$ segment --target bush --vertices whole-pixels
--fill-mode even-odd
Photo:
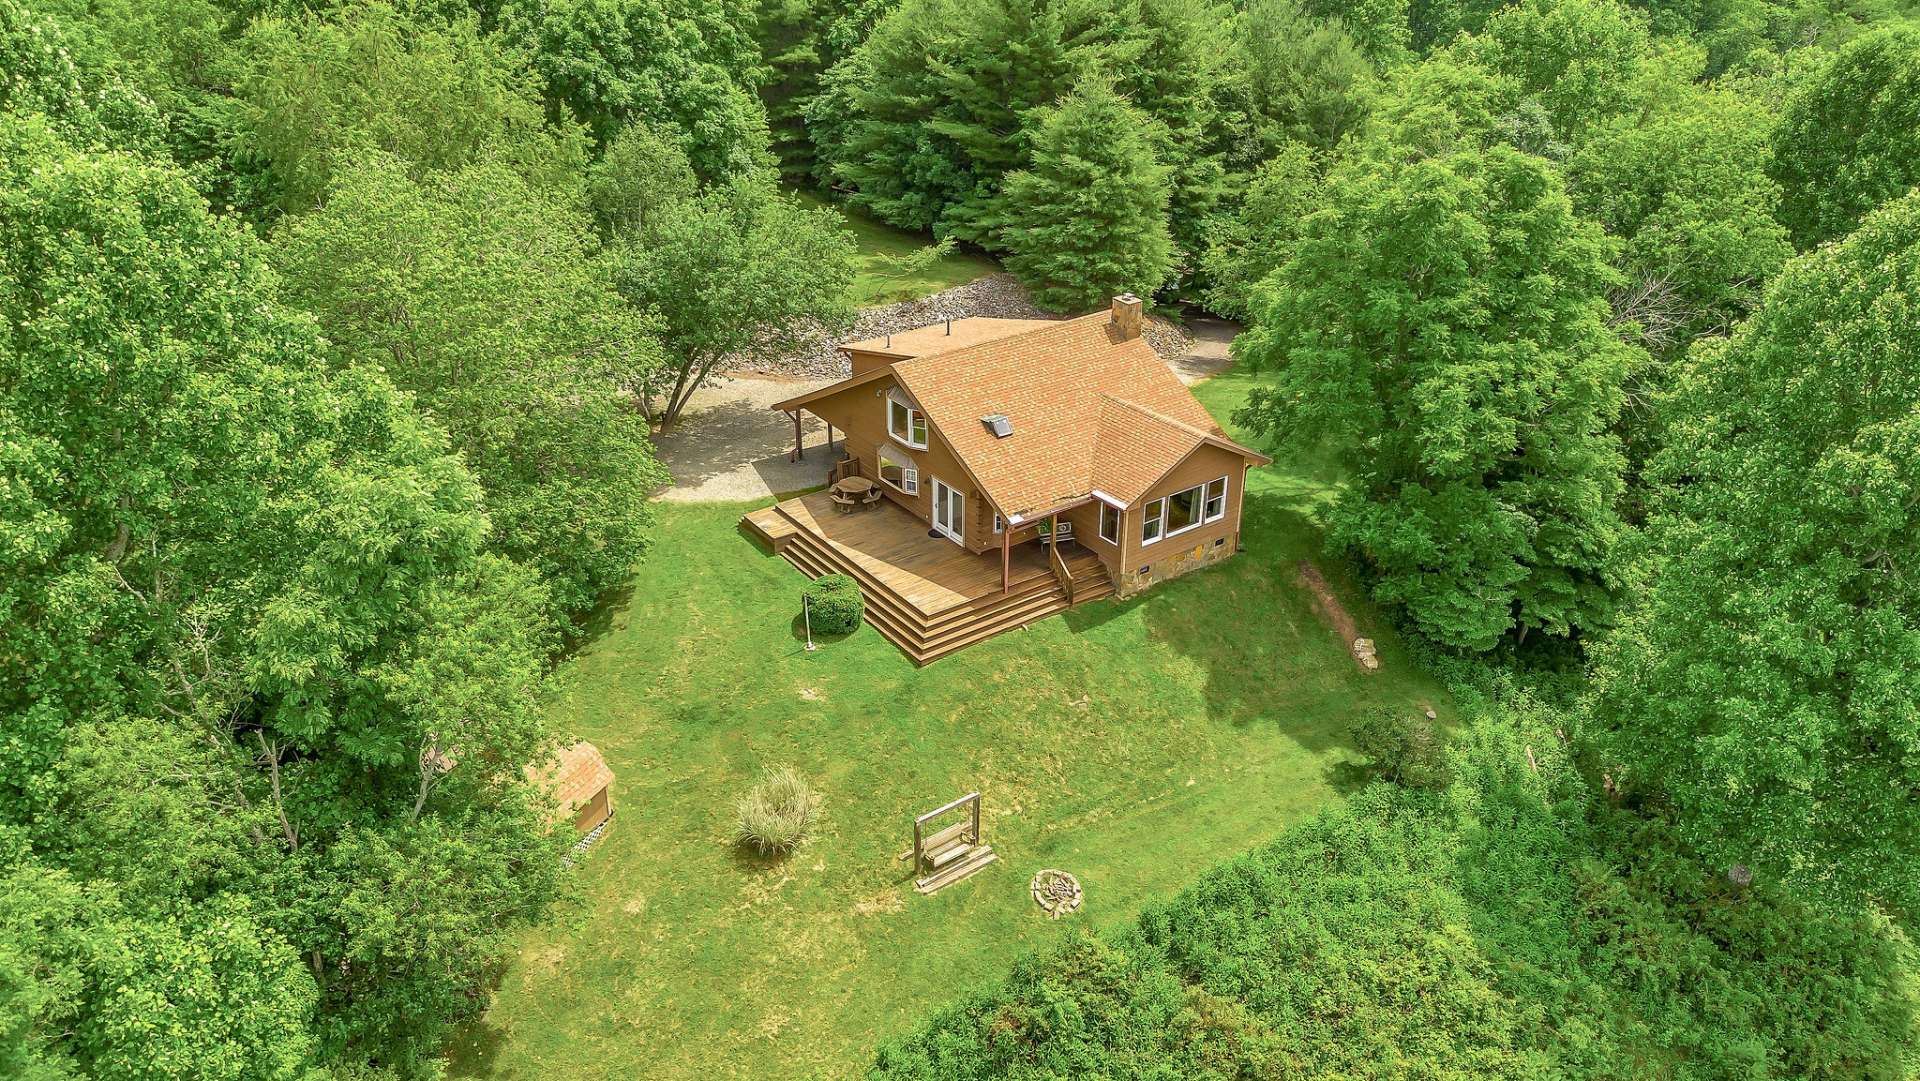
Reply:
[[[847,575],[831,574],[820,577],[809,584],[805,591],[805,604],[809,614],[813,633],[833,635],[850,633],[860,625],[863,611],[863,602],[856,583]]]
[[[783,855],[792,851],[803,841],[813,825],[819,806],[819,796],[797,772],[787,766],[766,773],[737,803],[737,843],[751,847],[763,855]]]
[[[1350,733],[1356,747],[1386,780],[1409,787],[1436,789],[1445,787],[1451,778],[1446,737],[1433,722],[1421,715],[1408,713],[1405,709],[1387,707],[1372,712],[1353,724]]]

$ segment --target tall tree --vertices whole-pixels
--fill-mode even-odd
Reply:
[[[1305,145],[1291,144],[1261,166],[1248,183],[1238,207],[1211,223],[1205,260],[1208,304],[1215,312],[1246,320],[1254,287],[1289,258],[1305,219],[1319,205],[1320,181],[1315,162]]]
[[[1920,29],[1897,26],[1870,33],[1844,46],[1819,75],[1801,84],[1789,96],[1773,139],[1773,174],[1784,191],[1781,217],[1802,249],[1845,235],[1871,210],[1920,184],[1920,37]]]
[[[1259,431],[1337,450],[1354,475],[1330,515],[1330,542],[1361,554],[1372,568],[1376,598],[1401,607],[1424,634],[1448,646],[1485,651],[1512,631],[1565,635],[1605,623],[1611,612],[1609,561],[1620,528],[1614,506],[1620,491],[1621,454],[1608,429],[1621,405],[1621,384],[1637,357],[1606,325],[1605,291],[1617,281],[1605,236],[1576,217],[1550,165],[1508,147],[1403,162],[1386,152],[1337,169],[1291,260],[1254,292],[1255,327],[1235,345],[1239,357],[1274,374],[1274,386],[1257,390],[1240,416]]]
[[[1650,317],[1673,325],[1647,328],[1657,336],[1648,345],[1671,352],[1701,333],[1723,331],[1752,311],[1765,283],[1792,253],[1784,230],[1776,220],[1780,190],[1766,174],[1770,121],[1766,111],[1738,94],[1703,88],[1673,107],[1607,125],[1568,164],[1575,200],[1581,212],[1624,241],[1622,260],[1631,290],[1669,293],[1676,305]]]
[[[644,405],[662,425],[671,425],[724,358],[746,361],[782,354],[853,318],[849,294],[854,244],[831,209],[810,209],[759,180],[747,179],[717,188],[649,218],[644,229],[631,237],[622,252],[618,286],[635,305],[656,317],[664,361],[644,384]]]
[[[584,122],[598,145],[605,146],[628,123],[644,123],[674,134],[701,179],[711,183],[765,167],[771,163],[766,112],[754,91],[765,75],[752,33],[757,12],[751,0],[504,0],[498,16],[501,36],[524,52],[545,83],[550,115],[556,120]]]
[[[0,732],[0,875],[51,886],[32,914],[30,954],[49,957],[52,983],[24,1023],[35,1046],[84,1077],[293,1077],[310,1064],[381,1065],[427,1076],[450,1023],[475,1011],[510,935],[543,913],[557,892],[558,860],[521,771],[549,741],[536,709],[549,637],[544,589],[523,570],[482,553],[488,526],[477,487],[444,435],[371,368],[329,372],[311,318],[281,307],[258,240],[236,223],[215,219],[178,170],[130,155],[74,150],[39,120],[0,115]],[[420,852],[411,873],[441,885],[430,905],[394,904],[376,920],[354,897],[390,895],[392,869],[344,842],[367,833]],[[436,845],[444,821],[460,822],[463,845]],[[463,888],[508,870],[505,887]],[[410,935],[405,954],[376,945]],[[423,934],[429,920],[459,933]]]
[[[1365,120],[1376,81],[1373,65],[1337,19],[1318,19],[1307,14],[1296,0],[1253,0],[1235,21],[1235,83],[1248,144],[1234,155],[1241,162],[1262,160],[1296,142],[1330,152]]]
[[[373,153],[341,166],[324,207],[283,227],[274,247],[290,296],[319,316],[322,328],[350,360],[379,365],[445,426],[485,489],[497,549],[542,573],[560,615],[577,614],[626,577],[646,546],[649,495],[664,479],[629,393],[645,386],[660,356],[647,324],[616,292],[583,212],[533,187],[502,165],[481,164],[415,181],[402,161]]]
[[[1556,137],[1577,144],[1588,130],[1606,118],[1627,112],[1635,102],[1628,92],[1654,55],[1643,16],[1614,0],[1522,0],[1499,9],[1487,21],[1480,34],[1462,44],[1461,51],[1493,73],[1512,80],[1521,94],[1539,101]]]
[[[489,151],[520,164],[533,175],[552,178],[573,174],[585,163],[582,146],[547,127],[535,81],[470,16],[443,23],[409,15],[380,0],[368,0],[332,13],[256,22],[237,49],[247,60],[232,107],[230,149],[242,204],[265,215],[310,210],[326,192],[336,162],[368,149],[391,154],[417,175],[461,167]]]
[[[1142,118],[1102,77],[1085,82],[1044,119],[1035,137],[1032,170],[1012,174],[1006,182],[1007,225],[1002,234],[1008,268],[1029,286],[1040,305],[1073,312],[1092,307],[1121,292],[1154,295],[1172,272],[1173,248],[1166,221],[1168,170],[1157,161]]]
[[[587,173],[586,197],[602,235],[608,238],[635,236],[645,231],[651,218],[692,197],[698,191],[698,181],[686,156],[676,142],[642,123],[623,128]]]
[[[1663,406],[1667,444],[1649,469],[1655,487],[1647,530],[1651,558],[1635,577],[1635,604],[1595,661],[1600,741],[1628,786],[1670,805],[1691,840],[1716,861],[1748,864],[1826,897],[1874,897],[1905,910],[1920,900],[1911,870],[1920,848],[1920,693],[1912,676],[1920,659],[1920,508],[1920,342],[1912,330],[1920,302],[1920,196],[1910,195],[1869,217],[1846,241],[1790,263],[1769,289],[1759,312],[1732,337],[1695,348]]]

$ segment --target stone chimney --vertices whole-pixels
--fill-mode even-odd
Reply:
[[[1120,339],[1125,340],[1141,337],[1143,304],[1140,298],[1129,293],[1114,296],[1112,303],[1112,322],[1117,327]]]

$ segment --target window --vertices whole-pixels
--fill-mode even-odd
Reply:
[[[1176,534],[1193,527],[1198,521],[1198,514],[1200,507],[1200,491],[1197,487],[1181,491],[1167,498],[1166,531],[1168,535]]]
[[[1118,540],[1121,512],[1103,502],[1100,503],[1099,532],[1101,539],[1109,543],[1117,544]]]
[[[1203,521],[1211,522],[1224,517],[1224,506],[1227,478],[1221,477],[1209,483],[1206,487]]]
[[[1192,487],[1145,504],[1142,528],[1142,544],[1149,544],[1166,536],[1172,536],[1224,517],[1227,477],[1222,477],[1205,484]]]
[[[993,515],[993,533],[998,534],[1004,532],[1004,522],[1002,516],[997,513]]]
[[[891,436],[916,449],[924,449],[927,445],[927,424],[923,413],[896,395],[890,394],[888,400],[888,429]]]
[[[881,480],[906,494],[918,494],[918,470],[905,455],[893,448],[882,446],[877,449],[878,474]]]

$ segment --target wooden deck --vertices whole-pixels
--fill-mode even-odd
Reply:
[[[1001,562],[997,551],[990,556],[975,554],[943,537],[928,537],[928,528],[910,513],[883,499],[878,505],[848,513],[837,510],[826,492],[816,492],[779,504],[775,509],[801,530],[809,531],[873,576],[884,588],[928,618],[1001,592]],[[1012,551],[1011,580],[1016,587],[1035,578],[1052,576],[1044,551],[1034,544],[1021,544]]]
[[[1010,588],[1003,591],[1000,553],[975,554],[942,537],[930,537],[924,522],[889,502],[850,513],[839,512],[825,492],[816,492],[747,514],[742,522],[809,577],[838,572],[855,578],[867,603],[869,622],[920,664],[1068,608],[1068,595],[1050,568],[1045,550],[1035,542],[1017,543],[1012,550]],[[1083,548],[1065,549],[1076,603],[1110,595],[1112,586],[1100,561]]]

